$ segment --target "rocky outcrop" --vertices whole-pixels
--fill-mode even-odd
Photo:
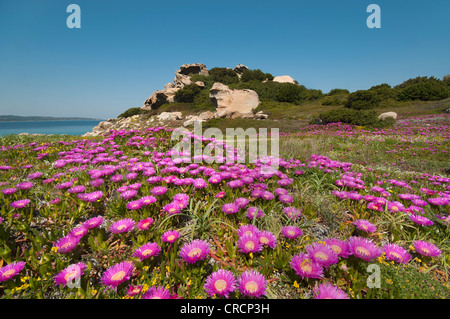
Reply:
[[[246,89],[240,90],[232,90],[227,86],[221,83],[215,83],[210,90],[210,100],[216,108],[217,117],[228,117],[232,118],[239,117],[253,116],[253,110],[257,108],[260,102],[258,95],[255,91]]]
[[[238,64],[233,70],[236,72],[239,78],[241,77],[244,71],[249,69],[248,67],[242,64]]]
[[[278,76],[274,77],[273,82],[283,83],[287,83],[298,84],[298,82],[294,80],[291,76],[287,75],[281,75],[283,76]]]
[[[181,120],[182,118],[182,113],[180,112],[163,112],[156,116],[159,121],[172,121]]]
[[[166,103],[170,103],[174,102],[175,93],[181,88],[171,87],[167,85],[166,84],[165,89],[156,91],[144,102],[144,106],[142,106],[142,109],[147,110],[151,110],[159,108],[162,105]]]
[[[191,75],[193,74],[197,74],[206,76],[210,75],[208,70],[204,64],[196,63],[193,64],[185,64],[180,67],[180,69],[175,72],[174,84],[176,88],[181,88],[192,83],[190,76]]]
[[[393,112],[387,112],[380,114],[378,117],[378,119],[380,119],[393,118],[395,121],[397,118],[397,113]]]

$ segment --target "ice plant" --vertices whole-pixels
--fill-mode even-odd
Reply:
[[[308,278],[320,279],[323,275],[323,266],[320,264],[312,260],[307,254],[303,253],[298,253],[292,257],[290,263],[289,261],[290,266],[294,269],[295,273],[303,278],[303,279]]]
[[[179,253],[180,257],[184,259],[187,263],[192,264],[197,262],[197,261],[205,259],[208,254],[209,254],[210,250],[209,243],[203,240],[197,239],[195,239],[183,245],[183,247],[181,248]]]
[[[350,253],[356,257],[365,261],[371,261],[379,257],[382,253],[381,249],[376,246],[373,242],[365,238],[359,237],[350,237],[348,240]]]
[[[10,206],[14,208],[21,208],[25,207],[30,203],[30,199],[20,199],[22,200],[18,200],[11,203]]]
[[[135,225],[135,221],[129,218],[126,218],[119,220],[111,224],[109,228],[109,231],[113,233],[121,233],[128,232],[133,230]]]
[[[231,271],[223,269],[219,269],[208,276],[204,284],[204,288],[207,294],[211,297],[215,295],[222,296],[228,298],[230,293],[236,289],[236,280],[234,275]]]
[[[76,248],[81,238],[82,237],[76,237],[72,235],[69,234],[61,238],[54,243],[53,246],[56,250],[56,252],[61,253],[66,253],[71,251]]]
[[[249,270],[242,272],[238,278],[238,284],[239,290],[244,296],[255,297],[259,297],[265,295],[267,287],[267,281],[263,275],[258,272],[254,270]]]
[[[222,211],[226,214],[234,214],[238,212],[239,210],[239,206],[234,203],[227,203],[222,206]]]
[[[80,262],[81,263],[72,264],[67,267],[58,273],[54,278],[55,285],[63,285],[63,287],[67,285],[68,283],[78,279],[79,278],[84,274],[84,270],[85,270],[87,266],[84,263]]]
[[[134,251],[133,256],[138,257],[141,261],[148,258],[159,255],[161,251],[161,250],[157,243],[146,243],[138,248]]]
[[[385,255],[385,258],[388,260],[394,261],[394,262],[406,264],[407,263],[411,260],[411,256],[407,250],[400,246],[399,245],[390,243],[383,246],[382,249]]]
[[[262,245],[265,246],[272,248],[275,248],[277,244],[277,239],[275,235],[269,231],[263,230],[265,231],[260,231],[258,234],[259,240]]]
[[[308,256],[315,262],[327,268],[333,264],[336,264],[338,261],[338,257],[337,255],[332,248],[324,243],[324,244],[316,242],[312,244],[307,246],[306,249]]]
[[[87,220],[82,224],[85,228],[90,229],[96,228],[100,226],[103,222],[103,217],[99,216],[95,217],[93,217]]]
[[[134,267],[133,262],[129,261],[125,261],[117,264],[107,269],[103,274],[101,278],[101,283],[109,289],[116,290],[118,285],[130,279],[132,275]]]
[[[360,219],[353,222],[353,224],[360,230],[365,232],[370,233],[376,232],[377,229],[376,226],[367,220],[363,219]]]
[[[419,214],[410,214],[409,217],[412,221],[419,225],[426,226],[430,226],[434,225],[434,222],[428,218]]]
[[[348,242],[337,238],[328,238],[324,240],[324,241],[326,245],[330,246],[338,257],[347,258],[350,254]]]
[[[176,241],[180,236],[180,234],[178,231],[174,230],[168,230],[170,231],[166,231],[161,237],[161,240],[164,242],[172,243]]]
[[[313,292],[314,299],[350,299],[346,293],[341,289],[329,283],[325,282],[314,287]]]
[[[294,239],[302,235],[303,233],[301,229],[295,226],[284,226],[281,231],[283,236],[290,239]]]
[[[243,224],[238,228],[237,233],[238,237],[241,237],[246,234],[253,234],[257,235],[259,231],[259,230],[257,227],[257,226],[249,224]]]
[[[0,268],[0,282],[3,282],[8,280],[12,278],[22,271],[25,265],[25,262],[20,261],[18,262],[13,262],[7,265]]]
[[[153,218],[149,217],[144,219],[138,222],[136,227],[141,230],[148,230],[150,226],[151,226],[153,222]]]
[[[263,246],[259,238],[259,234],[244,234],[243,236],[239,237],[237,244],[239,248],[239,251],[243,253],[253,253],[260,252],[263,248]]]
[[[160,287],[152,287],[147,290],[142,296],[142,299],[172,299],[172,295],[171,295],[169,290],[163,287],[158,286]]]
[[[429,242],[420,240],[417,240],[413,242],[413,246],[416,252],[423,256],[430,257],[438,257],[442,252],[437,246]]]

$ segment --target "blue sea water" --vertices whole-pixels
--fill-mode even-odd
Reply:
[[[92,129],[101,121],[91,120],[63,120],[59,121],[18,121],[0,122],[0,136],[4,136],[12,134],[27,133],[32,134],[36,133],[43,134],[57,134],[78,135],[82,135],[93,130]]]

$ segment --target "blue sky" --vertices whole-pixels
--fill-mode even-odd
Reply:
[[[141,107],[148,96],[173,80],[175,72],[182,64],[200,62],[209,67],[233,67],[241,63],[252,69],[258,68],[274,75],[289,75],[308,88],[320,89],[325,93],[334,88],[345,88],[353,91],[384,83],[395,85],[415,76],[434,76],[440,78],[450,73],[450,0],[421,1],[413,0],[342,0],[278,1],[252,0],[229,1],[75,0],[0,0],[0,114],[67,116],[114,118],[129,107]],[[366,8],[373,2],[381,7],[381,29],[368,29]],[[66,24],[68,4],[79,4],[81,11],[81,29],[69,29]]]

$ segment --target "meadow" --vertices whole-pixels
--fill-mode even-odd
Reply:
[[[450,114],[412,116],[398,121],[391,128],[377,129],[336,123],[325,125],[309,125],[292,132],[280,132],[280,162],[277,171],[264,170],[274,158],[261,158],[254,163],[227,162],[223,156],[216,154],[213,162],[198,161],[188,154],[174,159],[172,148],[178,141],[171,139],[172,128],[154,127],[138,131],[112,131],[100,137],[58,136],[8,136],[0,139],[0,298],[62,299],[69,298],[107,299],[112,298],[181,298],[186,299],[245,298],[320,299],[324,298],[355,299],[446,299],[450,296],[449,275],[450,251]],[[210,148],[221,141],[191,135],[192,145]],[[237,152],[232,146],[226,151]]]

